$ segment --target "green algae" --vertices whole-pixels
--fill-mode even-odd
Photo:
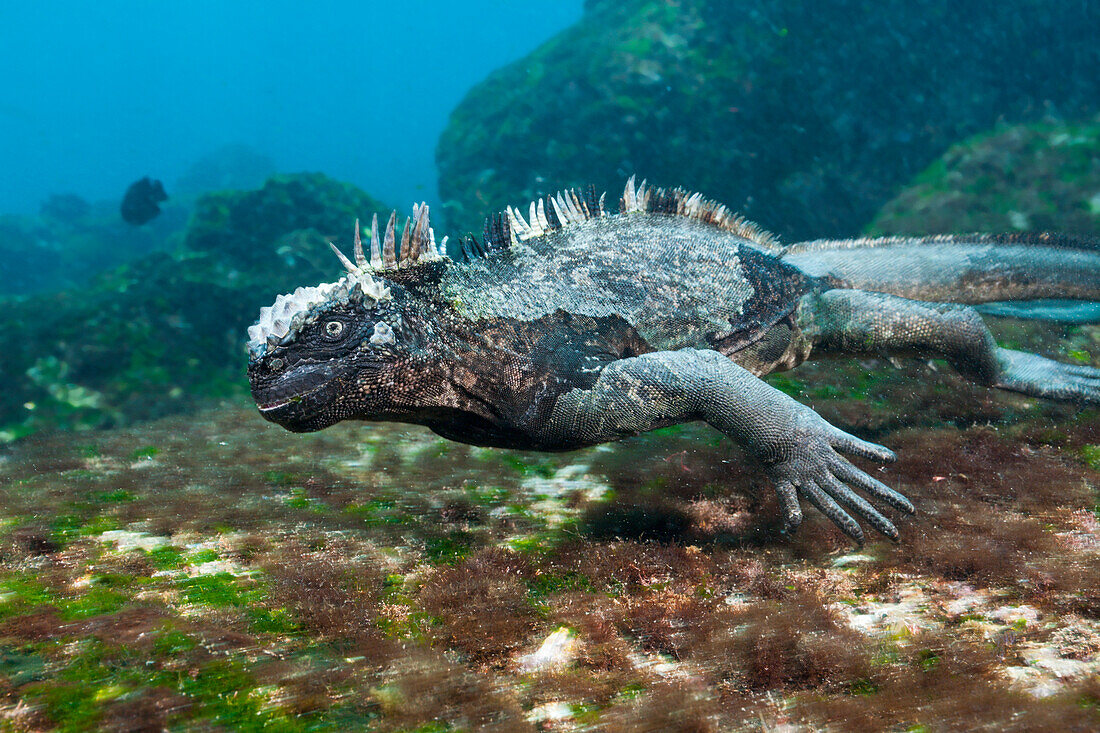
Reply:
[[[1088,465],[1094,469],[1100,470],[1100,445],[1084,445],[1079,449],[1081,457]]]
[[[31,577],[14,575],[0,579],[0,620],[24,614],[37,607],[54,604],[55,596]]]

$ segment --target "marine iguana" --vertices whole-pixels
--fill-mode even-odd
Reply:
[[[1100,301],[1100,244],[1049,235],[989,235],[811,241],[784,247],[760,228],[696,193],[636,185],[631,177],[614,214],[594,191],[561,193],[531,203],[527,219],[513,207],[488,219],[482,242],[468,235],[461,241],[462,259],[446,257],[446,239],[437,247],[426,204],[415,206],[397,245],[395,212],[381,235],[375,215],[367,260],[356,221],[353,261],[332,245],[348,272],[339,281],[280,295],[249,330],[250,388],[263,417],[294,431],[316,431],[346,418],[423,424],[445,438],[485,446],[555,451],[586,447],[685,421],[706,420],[763,464],[778,493],[787,531],[801,523],[804,497],[858,543],[865,537],[853,514],[893,540],[899,533],[881,509],[853,490],[906,514],[915,511],[909,499],[848,462],[841,453],[886,463],[896,456],[888,449],[846,433],[758,377],[791,368],[812,356],[847,354],[915,355],[944,358],[973,382],[1040,397],[1100,405],[1100,369],[1070,365],[999,347],[970,303],[1055,297]]]

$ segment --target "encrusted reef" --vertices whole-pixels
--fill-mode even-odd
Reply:
[[[454,112],[437,148],[441,192],[452,229],[479,231],[483,213],[587,182],[612,190],[624,176],[636,172],[661,185],[682,185],[725,203],[788,239],[848,235],[861,229],[901,186],[954,142],[992,126],[998,119],[1025,120],[1052,114],[1075,119],[1098,111],[1100,52],[1093,30],[1100,24],[1100,8],[1072,1],[1012,0],[993,13],[981,2],[868,3],[858,0],[733,2],[625,0],[591,3],[584,18],[525,58],[497,71],[471,91]]]

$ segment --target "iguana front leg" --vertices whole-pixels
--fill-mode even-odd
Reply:
[[[984,322],[974,309],[966,306],[915,301],[889,295],[853,290],[834,289],[804,297],[799,310],[799,326],[813,339],[815,351],[893,355],[907,354],[945,358],[964,376],[978,383],[1033,396],[1090,404],[1100,404],[1100,368],[1065,364],[1032,354],[998,347]]]
[[[583,443],[608,442],[674,423],[704,420],[731,438],[764,464],[779,494],[788,531],[797,528],[802,518],[798,496],[806,498],[857,542],[863,542],[863,530],[841,504],[893,540],[899,535],[892,522],[848,486],[856,487],[904,512],[913,513],[913,507],[905,497],[860,470],[841,457],[841,452],[881,461],[894,461],[894,454],[886,448],[859,439],[827,423],[812,410],[770,386],[715,351],[686,349],[673,352],[658,352],[616,361],[605,367],[594,385],[586,389],[575,388],[559,397],[543,430],[547,441],[568,437]]]

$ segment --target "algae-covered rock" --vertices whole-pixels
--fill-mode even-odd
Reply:
[[[200,199],[185,238],[191,250],[157,252],[105,272],[87,284],[57,292],[3,300],[0,323],[8,341],[0,368],[0,443],[45,428],[79,428],[145,419],[192,407],[205,399],[242,393],[246,390],[244,341],[246,328],[280,291],[335,278],[340,266],[326,246],[326,237],[340,233],[349,240],[355,216],[368,218],[383,207],[362,191],[319,174],[279,175],[257,190],[212,193]]]
[[[1044,230],[1083,235],[1100,235],[1100,122],[1073,124],[1049,123],[1009,126],[972,137],[954,146],[917,177],[910,186],[888,203],[868,228],[874,234],[925,234],[982,231]]]
[[[1013,0],[990,12],[985,2],[936,0],[922,3],[872,3],[854,0],[744,2],[625,0],[589,3],[585,17],[523,59],[497,71],[471,91],[454,112],[437,148],[441,194],[453,229],[480,231],[482,217],[493,210],[563,187],[593,183],[614,193],[634,171],[656,183],[699,189],[789,238],[849,234],[863,227],[898,188],[956,141],[992,126],[999,118],[1023,120],[1052,112],[1071,118],[1095,113],[1100,99],[1100,45],[1096,44],[1097,8],[1068,1]]]
[[[207,194],[197,201],[185,242],[191,250],[212,254],[222,261],[255,273],[257,268],[266,271],[280,271],[295,263],[294,259],[299,253],[311,258],[313,248],[308,252],[280,239],[290,232],[311,229],[332,240],[349,240],[355,218],[368,220],[373,213],[389,213],[381,204],[351,184],[340,182],[319,173],[275,175],[259,189],[251,191],[226,191]],[[298,272],[303,277],[312,277],[316,274]]]
[[[3,329],[11,336],[4,363],[6,388],[0,394],[0,440],[15,438],[42,428],[78,428],[153,417],[190,406],[198,399],[244,391],[238,384],[243,377],[242,334],[262,303],[246,288],[229,286],[215,279],[217,270],[200,258],[180,259],[161,252],[110,271],[84,287],[5,303]]]

